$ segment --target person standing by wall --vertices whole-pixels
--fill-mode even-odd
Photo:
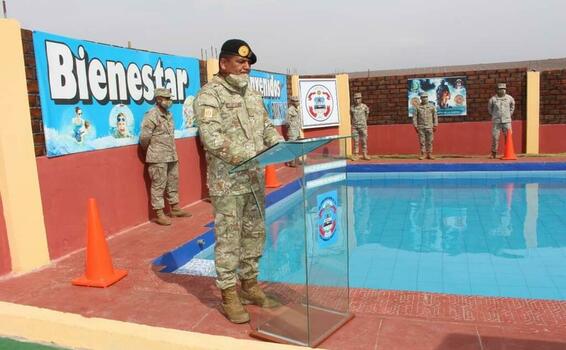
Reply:
[[[170,215],[173,217],[188,217],[192,215],[179,207],[178,184],[178,159],[174,136],[174,124],[172,114],[167,110],[172,106],[171,93],[168,89],[158,88],[154,92],[156,101],[156,105],[145,114],[142,123],[139,141],[142,148],[146,154],[145,162],[148,164],[148,170],[151,180],[151,205],[157,217],[156,223],[160,225],[171,225],[171,220],[164,214],[164,192],[166,191],[169,204],[171,208]]]
[[[248,159],[253,157],[266,148],[283,140],[269,119],[260,93],[254,91],[249,85],[249,73],[252,65],[257,61],[257,57],[246,42],[238,39],[230,39],[222,45],[219,60],[219,72],[199,92],[194,103],[194,109],[200,136],[205,152],[207,163],[207,183],[215,218],[215,265],[217,276],[216,283],[222,294],[222,311],[228,320],[234,323],[249,323],[249,315],[241,303],[254,304],[266,308],[276,307],[280,304],[266,295],[258,284],[259,260],[262,254],[265,241],[265,229],[263,215],[265,204],[265,188],[262,168],[256,167],[234,173],[229,173],[233,167]],[[237,281],[241,280],[241,291],[237,290]]]
[[[367,129],[367,122],[369,114],[369,107],[362,103],[362,94],[358,92],[354,94],[354,103],[351,107],[352,129],[352,134],[354,142],[354,148],[352,158],[352,160],[358,160],[358,153],[359,143],[361,139],[362,152],[364,160],[370,160],[367,149]]]
[[[435,159],[432,155],[434,133],[436,132],[438,124],[438,120],[436,108],[428,102],[428,97],[427,93],[423,92],[420,94],[421,104],[416,107],[413,117],[413,125],[419,137],[420,150],[419,159],[421,160],[425,158],[425,153],[427,159]]]
[[[511,129],[512,116],[515,109],[515,102],[514,98],[506,93],[506,83],[497,83],[497,94],[491,97],[488,103],[488,111],[492,118],[492,132],[491,159],[496,159],[500,134],[502,130],[506,138],[507,134]]]

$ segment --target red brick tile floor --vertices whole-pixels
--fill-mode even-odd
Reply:
[[[181,245],[206,231],[205,225],[213,219],[209,202],[201,201],[189,207],[193,217],[175,219],[172,226],[162,227],[150,222],[113,235],[109,242],[115,267],[129,270],[128,276],[113,286],[103,289],[71,286],[70,280],[83,274],[85,254],[84,250],[69,255],[38,271],[20,276],[8,276],[0,279],[0,300],[84,315],[197,332],[249,339],[250,325],[236,325],[227,321],[218,311],[220,295],[211,278],[160,273],[151,263],[156,257]],[[350,309],[356,317],[321,344],[320,348],[335,349],[429,349],[433,350],[464,349],[522,349],[551,350],[566,349],[566,302],[541,300],[465,296],[431,293],[355,289],[351,291]],[[498,162],[479,157],[475,158],[438,159],[429,162]],[[284,183],[297,175],[292,168],[280,168],[277,173]],[[372,162],[426,162],[412,159],[378,158]],[[522,158],[518,161],[566,161],[566,158],[544,158]],[[258,311],[252,309],[252,316]]]

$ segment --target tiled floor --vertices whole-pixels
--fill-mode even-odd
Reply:
[[[250,325],[235,325],[228,322],[218,311],[220,295],[212,279],[160,273],[151,266],[151,261],[158,256],[205,232],[204,225],[212,220],[210,203],[200,202],[189,208],[194,217],[176,219],[171,227],[163,227],[150,223],[113,237],[109,242],[115,266],[129,270],[129,276],[108,289],[73,287],[70,280],[83,274],[84,250],[59,261],[40,271],[18,277],[0,279],[0,300],[36,306],[68,312],[157,326],[242,338],[249,338]],[[566,302],[505,298],[473,297],[428,293],[356,289],[351,292],[350,308],[356,317],[324,342],[320,347],[339,350],[348,349],[432,349],[511,349],[566,350]],[[286,181],[294,176],[289,168],[278,171],[279,179]]]

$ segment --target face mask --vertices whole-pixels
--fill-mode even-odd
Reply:
[[[225,77],[226,81],[231,85],[239,89],[244,89],[248,86],[249,82],[249,75],[247,74],[241,74],[239,75],[231,74]]]
[[[163,109],[167,110],[171,107],[172,103],[172,101],[170,100],[161,100],[160,105]]]

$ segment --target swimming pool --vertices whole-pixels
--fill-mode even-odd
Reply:
[[[349,174],[346,183],[355,212],[350,216],[349,223],[353,228],[349,243],[350,258],[349,271],[349,287],[448,293],[452,294],[566,300],[566,171],[459,171],[455,172],[362,172]],[[268,264],[262,262],[260,279],[293,283],[301,280],[305,268],[300,262],[305,246],[301,228],[296,218],[302,215],[301,196],[295,191],[267,209],[268,231],[264,259]],[[213,275],[213,250],[209,247],[196,255],[194,259],[178,269],[177,273]]]

